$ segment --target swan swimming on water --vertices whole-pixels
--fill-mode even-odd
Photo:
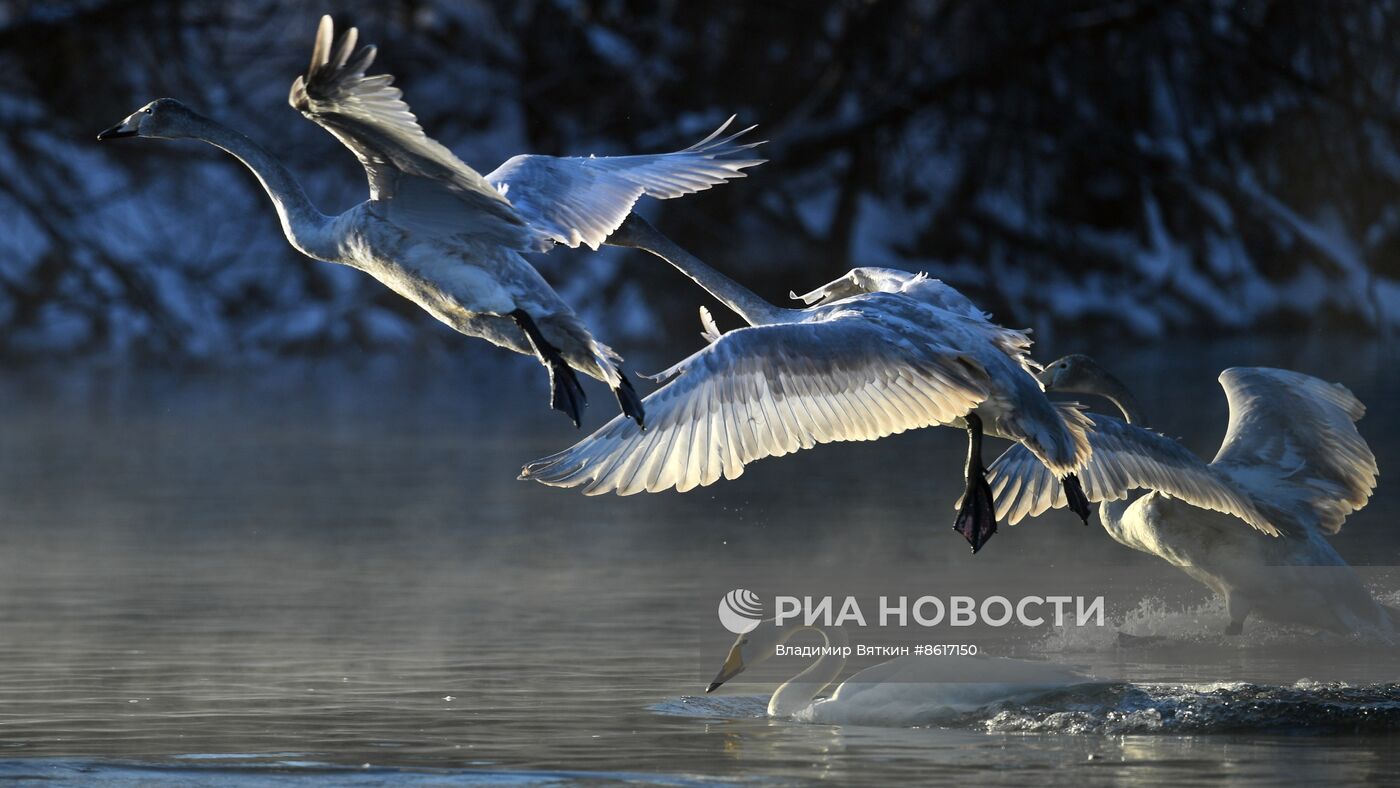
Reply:
[[[1217,456],[1208,465],[1173,440],[1141,427],[1143,415],[1127,387],[1086,355],[1070,355],[1047,366],[1041,377],[1048,391],[1101,395],[1118,406],[1124,420],[1091,413],[1093,457],[1081,473],[1088,499],[1101,502],[1100,521],[1115,542],[1165,559],[1224,598],[1230,618],[1226,634],[1240,634],[1251,611],[1271,620],[1348,634],[1363,630],[1394,632],[1393,611],[1375,601],[1354,571],[1324,538],[1339,531],[1348,514],[1366,505],[1378,475],[1375,457],[1354,426],[1366,409],[1345,387],[1292,371],[1266,368],[1231,368],[1219,375],[1230,405],[1229,427]],[[1024,450],[1012,446],[988,471],[999,515],[1011,524],[1065,503],[1057,488]],[[1127,497],[1133,488],[1150,491],[1134,500]]]
[[[1087,521],[1088,508],[1073,472],[1089,459],[1086,421],[1075,404],[1054,405],[1047,399],[1028,359],[1029,336],[995,325],[962,294],[934,278],[889,269],[861,268],[804,296],[805,310],[777,307],[690,255],[633,215],[609,242],[649,250],[671,263],[745,320],[751,326],[720,334],[704,316],[709,345],[655,378],[667,383],[643,401],[650,417],[646,431],[618,417],[569,449],[526,465],[520,477],[555,486],[582,487],[586,494],[655,492],[672,488],[683,491],[739,476],[747,463],[835,441],[872,440],[918,427],[961,425],[969,434],[965,502],[954,525],[976,552],[996,530],[996,519],[980,453],[983,431],[1019,442],[1061,482]]]
[[[1097,682],[1094,678],[1055,664],[994,657],[905,655],[862,670],[841,683],[829,698],[817,699],[824,689],[836,683],[846,662],[839,650],[849,643],[843,629],[796,625],[781,628],[770,618],[736,638],[720,670],[705,692],[713,692],[735,676],[775,655],[777,648],[802,632],[815,632],[827,649],[803,671],[777,688],[766,707],[768,716],[824,724],[910,727],[936,723],[998,702],[1031,697],[1066,686]]]
[[[377,52],[374,46],[357,47],[357,30],[350,27],[334,45],[331,18],[321,19],[309,69],[291,85],[290,105],[330,132],[355,154],[368,173],[370,198],[338,216],[326,216],[313,206],[293,176],[272,156],[246,137],[170,99],[155,100],[97,136],[99,140],[129,137],[201,140],[229,152],[254,172],[275,204],[285,235],[295,248],[310,257],[361,269],[457,331],[539,359],[550,372],[552,407],[567,414],[577,426],[585,396],[574,369],[609,384],[625,416],[643,423],[641,400],[619,368],[620,356],[599,341],[521,253],[547,250],[553,243],[598,248],[626,217],[640,196],[671,198],[693,193],[744,175],[741,169],[762,163],[761,158],[721,158],[759,145],[734,141],[749,129],[721,137],[729,122],[689,149],[666,154],[612,157],[515,156],[484,177],[424,133],[389,75],[365,76]]]

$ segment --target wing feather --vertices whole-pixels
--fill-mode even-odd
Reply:
[[[1340,530],[1348,514],[1365,506],[1377,482],[1378,470],[1376,458],[1354,424],[1365,415],[1365,406],[1345,387],[1294,371],[1266,368],[1232,368],[1224,371],[1219,379],[1229,401],[1231,414],[1227,434],[1213,464],[1244,482],[1267,489],[1267,497],[1281,505],[1293,504],[1310,514],[1310,524],[1334,534]]]
[[[645,432],[629,421],[618,417],[571,448],[527,465],[520,476],[554,486],[581,487],[586,494],[654,492],[672,488],[683,491],[740,475],[748,463],[829,442],[874,439],[911,429],[950,423],[987,397],[987,384],[950,349],[907,341],[895,331],[850,312],[807,323],[753,327],[731,331],[660,376],[669,382],[643,400],[649,420]],[[893,406],[892,397],[902,397],[907,404],[901,409]],[[909,384],[901,395],[890,392],[902,384]]]
[[[743,154],[762,142],[737,143],[737,139],[754,126],[720,138],[733,121],[733,116],[708,137],[686,149],[669,153],[610,157],[559,157],[540,155],[515,155],[484,178],[511,202],[541,237],[573,248],[583,244],[595,250],[624,222],[638,199],[644,195],[666,200],[702,191],[735,178],[746,177],[742,169],[760,164],[765,160]]]
[[[339,139],[357,156],[367,173],[372,199],[382,201],[386,218],[417,231],[472,235],[517,249],[529,249],[534,242],[532,233],[515,209],[493,186],[441,144],[426,136],[390,75],[365,76],[377,53],[373,45],[355,49],[358,34],[354,27],[345,32],[336,46],[331,17],[322,17],[308,71],[293,82],[288,103]]]
[[[1150,489],[1179,499],[1189,504],[1235,516],[1264,533],[1279,535],[1277,527],[1264,515],[1249,494],[1237,488],[1232,480],[1170,438],[1109,416],[1085,413],[1092,452],[1089,462],[1078,472],[1087,499],[1096,502],[1124,499],[1134,489]],[[1013,525],[1027,516],[1037,516],[1050,509],[1068,506],[1066,496],[1054,474],[1023,445],[1018,444],[1005,451],[988,469],[988,479],[993,488],[998,518]]]

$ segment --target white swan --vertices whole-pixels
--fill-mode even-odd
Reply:
[[[718,159],[754,146],[733,141],[743,132],[720,138],[728,123],[689,149],[668,154],[594,158],[515,156],[485,178],[423,132],[389,75],[365,76],[377,52],[372,45],[356,49],[357,31],[351,27],[334,46],[330,16],[321,19],[309,69],[292,84],[289,103],[351,148],[367,172],[371,198],[338,216],[326,216],[312,205],[292,175],[271,155],[243,135],[198,114],[173,99],[155,100],[97,136],[99,140],[133,136],[167,139],[198,139],[228,151],[254,172],[275,204],[285,234],[295,248],[314,259],[350,265],[366,272],[456,330],[524,354],[535,354],[550,372],[553,407],[579,423],[579,407],[587,402],[573,369],[594,377],[612,386],[624,414],[642,423],[641,403],[618,367],[619,355],[592,337],[586,326],[520,253],[545,250],[553,243],[597,248],[626,217],[640,196],[670,198],[699,191],[745,174],[740,171],[763,161],[755,158]]]
[[[814,631],[829,650],[823,652],[803,671],[777,688],[767,705],[768,716],[824,724],[910,727],[938,723],[998,702],[1032,697],[1062,687],[1097,681],[1093,678],[1055,664],[994,657],[904,655],[861,671],[841,683],[829,698],[817,699],[825,688],[835,683],[846,663],[839,650],[849,643],[843,629],[796,625],[779,627],[769,618],[747,633],[739,635],[706,693],[712,692],[743,671],[774,656],[778,647],[802,632]]]
[[[1112,538],[1128,547],[1161,557],[1224,597],[1230,615],[1226,634],[1240,634],[1251,611],[1272,620],[1350,634],[1363,629],[1394,631],[1390,610],[1375,602],[1356,574],[1323,537],[1339,531],[1347,515],[1365,505],[1376,483],[1377,461],[1353,424],[1364,415],[1364,407],[1345,387],[1296,372],[1263,368],[1231,368],[1219,375],[1230,405],[1229,428],[1216,458],[1207,465],[1175,441],[1140,427],[1143,416],[1127,387],[1087,356],[1073,354],[1048,365],[1041,377],[1048,390],[1101,395],[1118,405],[1126,421],[1091,413],[1093,456],[1081,473],[1088,499],[1102,502],[1099,519]],[[1021,448],[1015,446],[995,461],[988,472],[1000,515],[1012,523],[1065,503],[1053,482]],[[1133,488],[1153,491],[1134,500],[1125,499]],[[1245,528],[1239,517],[1261,530]]]
[[[643,400],[651,418],[645,431],[618,417],[571,448],[527,465],[520,476],[554,486],[583,487],[585,494],[683,491],[739,476],[747,463],[833,441],[870,440],[916,428],[938,425],[964,425],[969,435],[966,499],[954,526],[977,551],[995,531],[996,523],[981,457],[982,430],[1020,442],[1075,494],[1079,488],[1073,474],[1089,457],[1083,419],[1075,405],[1054,406],[1045,396],[1027,357],[1028,335],[995,325],[962,294],[936,279],[889,269],[861,268],[802,297],[807,309],[779,309],[679,248],[634,215],[617,231],[610,243],[646,249],[671,262],[752,326],[720,334],[705,317],[709,345],[655,378],[669,382]]]

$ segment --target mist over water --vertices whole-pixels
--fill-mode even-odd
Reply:
[[[1306,632],[1251,619],[1242,638],[1223,638],[1224,606],[1185,576],[1059,511],[1002,531],[974,558],[951,528],[965,444],[956,430],[926,430],[868,444],[835,445],[753,465],[741,479],[685,494],[591,498],[515,480],[520,465],[583,437],[546,408],[544,381],[528,360],[498,360],[479,347],[471,362],[288,363],[228,371],[27,369],[0,382],[0,689],[0,775],[74,779],[95,763],[112,779],[179,783],[227,777],[258,781],[269,769],[362,782],[441,777],[529,780],[587,775],[636,780],[836,779],[882,782],[943,777],[969,783],[1159,779],[1361,779],[1390,773],[1399,765],[1395,645]],[[879,595],[1104,595],[1108,627],[938,627],[928,639],[979,644],[982,653],[1055,661],[1105,679],[1096,690],[1068,690],[911,729],[809,725],[763,718],[767,695],[806,661],[776,657],[709,697],[702,693],[733,639],[714,617],[719,597],[736,586],[772,594],[853,595],[870,604]],[[1099,357],[1136,387],[1154,426],[1210,458],[1224,433],[1227,407],[1214,377],[1227,365],[1283,365],[1346,383],[1370,408],[1359,427],[1378,457],[1383,477],[1373,500],[1333,542],[1382,597],[1397,602],[1400,498],[1389,485],[1389,468],[1400,467],[1400,380],[1384,347],[1336,352],[1342,340],[1321,339],[1101,351]],[[613,415],[607,392],[593,389],[585,432]],[[891,633],[855,631],[852,640],[887,641]],[[1045,346],[1041,358],[1086,348]],[[877,660],[851,660],[846,675]],[[1151,642],[1120,641],[1119,630]]]

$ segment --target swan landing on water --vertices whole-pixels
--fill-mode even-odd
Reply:
[[[642,424],[641,401],[619,368],[621,357],[593,337],[583,322],[521,254],[546,250],[554,243],[597,249],[624,220],[640,197],[674,198],[744,176],[743,169],[763,162],[751,157],[726,158],[759,145],[734,141],[749,129],[722,137],[728,123],[691,148],[667,154],[609,157],[515,156],[484,177],[424,133],[389,75],[365,76],[377,53],[374,46],[357,47],[357,30],[351,27],[334,45],[331,18],[321,19],[309,69],[292,84],[290,104],[332,134],[355,154],[367,172],[371,198],[338,216],[322,215],[282,164],[247,137],[197,113],[172,98],[155,100],[99,135],[99,140],[129,137],[200,140],[229,152],[255,173],[275,205],[286,237],[297,250],[315,259],[349,265],[367,273],[457,331],[539,359],[550,373],[552,406],[579,424],[585,397],[574,370],[611,385],[624,415]]]
[[[1099,682],[1093,678],[1055,664],[994,657],[964,656],[902,656],[863,670],[841,683],[829,698],[817,699],[824,689],[835,683],[846,663],[839,650],[848,644],[843,629],[796,625],[779,628],[771,618],[737,637],[720,670],[705,692],[712,692],[737,675],[775,655],[777,647],[803,632],[814,632],[828,648],[803,671],[777,688],[766,707],[768,716],[823,724],[909,727],[935,724],[998,702],[1030,698],[1062,687]]]
[[[560,487],[582,487],[586,494],[683,491],[739,476],[749,462],[836,441],[871,440],[921,427],[955,424],[968,431],[967,494],[954,526],[977,552],[996,530],[996,519],[981,457],[982,431],[1018,442],[1060,482],[1087,522],[1089,511],[1074,474],[1090,457],[1087,422],[1075,404],[1054,405],[1047,399],[1027,354],[1031,342],[1026,333],[996,326],[961,293],[934,278],[889,269],[861,268],[802,297],[807,309],[778,308],[691,255],[633,215],[609,242],[644,249],[667,260],[741,317],[750,326],[720,334],[704,313],[708,346],[656,377],[666,384],[643,400],[650,418],[646,431],[619,416],[568,450],[527,464],[520,477]]]
[[[1087,356],[1073,355],[1049,364],[1041,375],[1048,391],[1100,395],[1119,407],[1124,420],[1091,413],[1093,456],[1081,473],[1087,498],[1100,503],[1101,524],[1115,541],[1171,563],[1224,598],[1230,618],[1226,634],[1240,634],[1251,611],[1269,620],[1348,634],[1359,632],[1395,633],[1395,611],[1376,602],[1352,568],[1334,550],[1324,536],[1339,532],[1348,515],[1365,506],[1377,482],[1377,460],[1355,426],[1366,410],[1347,388],[1296,372],[1266,368],[1231,368],[1219,375],[1231,409],[1226,436],[1214,460],[1207,464],[1173,440],[1142,427],[1143,414],[1126,386]],[[1011,524],[1066,503],[1053,481],[1021,447],[1013,447],[992,464],[989,473],[999,515]],[[1128,494],[1135,488],[1150,491],[1134,500]]]

